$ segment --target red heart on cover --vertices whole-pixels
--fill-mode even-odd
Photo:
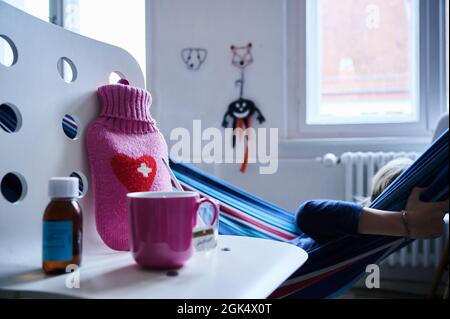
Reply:
[[[126,187],[129,192],[145,192],[150,190],[153,184],[156,175],[157,169],[156,161],[153,157],[146,155],[139,158],[135,159],[123,154],[116,154],[111,161],[112,170],[120,182]]]

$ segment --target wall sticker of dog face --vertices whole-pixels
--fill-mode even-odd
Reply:
[[[201,48],[186,48],[182,50],[181,55],[182,59],[186,66],[188,70],[194,71],[198,71],[205,62],[207,58],[208,54],[208,50]]]
[[[244,69],[254,62],[253,57],[253,56],[251,51],[253,46],[252,43],[249,43],[245,46],[237,47],[233,45],[231,46],[231,50],[233,54],[232,59],[232,64],[236,67],[241,68],[239,69]]]

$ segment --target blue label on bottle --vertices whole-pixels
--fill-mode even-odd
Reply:
[[[49,261],[58,262],[69,261],[73,259],[73,238],[72,231],[73,227],[71,221],[58,221],[54,222],[50,221],[45,221],[43,224],[43,257],[44,261]]]

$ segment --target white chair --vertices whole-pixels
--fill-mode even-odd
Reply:
[[[434,141],[442,135],[449,127],[449,114],[447,113],[443,115],[439,121],[435,131],[434,134],[433,141]]]

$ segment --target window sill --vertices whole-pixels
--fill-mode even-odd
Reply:
[[[328,153],[332,153],[339,155],[345,152],[422,152],[431,144],[431,137],[401,137],[389,138],[381,137],[379,138],[331,138],[309,139],[281,139],[279,145],[279,154],[280,158],[285,159],[314,158],[320,157]]]

